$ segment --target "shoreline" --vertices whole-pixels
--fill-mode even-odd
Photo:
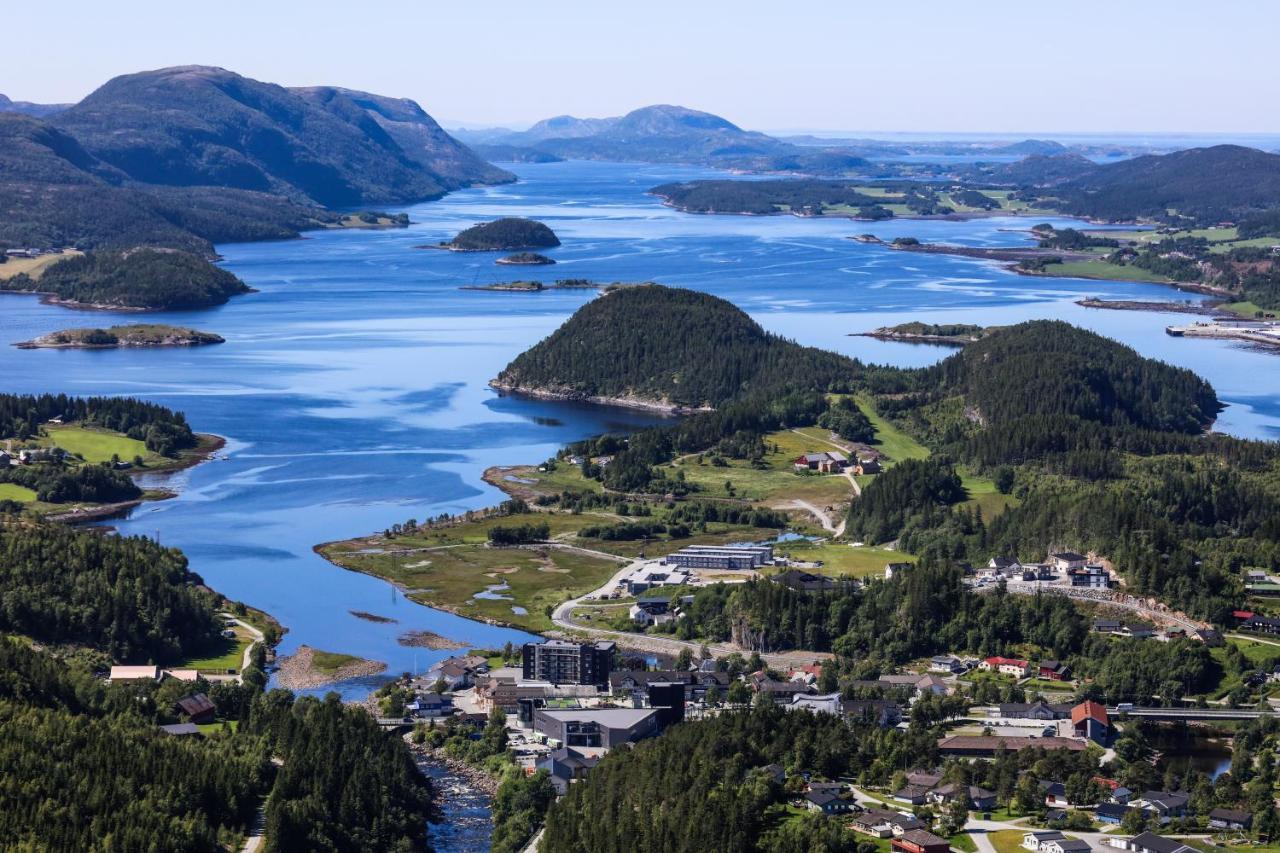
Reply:
[[[1076,300],[1075,304],[1082,307],[1109,310],[1141,311],[1163,313],[1180,313],[1227,317],[1235,316],[1220,307],[1220,303],[1203,302],[1199,303],[1183,303],[1164,301],[1120,300],[1107,300],[1093,297]]]
[[[585,403],[647,411],[672,416],[713,411],[711,407],[692,407],[641,398],[588,395],[580,392],[558,391],[534,387],[518,386],[503,382],[495,378],[488,383],[489,387],[501,394],[509,394],[542,400]]]
[[[886,341],[921,344],[941,345],[957,347],[962,347],[977,340],[948,336],[896,332],[886,328],[864,332],[848,333],[848,336],[868,337]]]
[[[297,647],[293,655],[278,659],[274,675],[279,686],[294,692],[323,687],[352,679],[377,675],[386,671],[388,667],[384,662],[357,658],[332,670],[323,670],[315,667],[314,658],[318,650],[304,644]]]
[[[791,210],[780,210],[769,212],[735,211],[729,210],[693,210],[670,201],[667,197],[652,193],[645,194],[662,199],[661,205],[685,214],[713,216],[718,215],[767,217],[768,216],[791,216],[802,219],[842,219],[858,222],[887,222],[895,220],[928,221],[969,221],[988,218],[1007,217],[1042,218],[1053,215],[1062,215],[1055,212],[1036,211],[1035,213],[1003,210],[993,211],[976,211],[954,212],[950,214],[896,214],[888,219],[874,219],[839,213],[801,213]],[[1094,222],[1083,218],[1081,221]]]

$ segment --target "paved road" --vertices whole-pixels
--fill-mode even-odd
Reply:
[[[582,624],[573,620],[572,611],[590,597],[598,597],[613,589],[621,579],[633,570],[630,564],[620,570],[604,584],[595,590],[560,604],[553,611],[551,621],[558,627],[582,633],[593,638],[613,640],[622,646],[645,652],[677,655],[685,648],[697,655],[704,644],[668,637],[604,629]],[[781,669],[796,667],[831,658],[831,653],[804,651],[762,653],[761,657],[768,665]],[[735,652],[749,654],[747,650],[731,644],[707,644],[711,654],[716,657],[724,656]]]

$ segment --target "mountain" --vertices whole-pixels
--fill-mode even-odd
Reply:
[[[1049,186],[1085,176],[1100,168],[1096,163],[1076,153],[1059,153],[1055,154],[1033,154],[1013,163],[997,164],[979,163],[960,171],[968,180],[981,181],[1018,186]]]
[[[221,68],[185,66],[126,75],[112,79],[76,105],[52,117],[53,124],[76,138],[87,151],[139,183],[179,186],[215,186],[265,192],[332,207],[407,202],[431,198],[470,184],[512,179],[510,175],[487,164],[441,130],[415,103],[327,87],[293,90],[243,77]]]
[[[36,117],[45,117],[69,108],[71,104],[41,104],[23,101],[14,101],[0,93],[0,112],[14,112]]]
[[[747,392],[823,389],[847,385],[858,372],[859,363],[840,355],[800,345],[767,332],[738,307],[706,293],[651,285],[618,288],[582,306],[554,333],[513,360],[491,384],[501,390],[561,398],[604,401],[621,399],[670,406],[717,406]]]
[[[605,131],[618,122],[619,118],[579,118],[567,115],[562,115],[539,121],[522,134],[525,140],[532,142],[548,139],[559,139],[578,138],[597,135]]]
[[[1163,155],[1148,155],[1096,167],[1054,189],[1062,210],[1080,215],[1113,220],[1126,220],[1141,217],[1166,217],[1172,209],[1180,216],[1206,221],[1235,218],[1243,213],[1275,207],[1280,196],[1280,156],[1237,145],[1220,145],[1206,148],[1194,148]]]

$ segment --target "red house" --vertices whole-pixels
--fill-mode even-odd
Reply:
[[[948,840],[922,829],[913,829],[894,839],[891,845],[894,850],[903,853],[950,853],[950,845]]]
[[[1074,732],[1077,737],[1084,737],[1099,743],[1104,743],[1109,739],[1110,729],[1109,719],[1105,707],[1094,701],[1088,700],[1072,708],[1071,716]]]

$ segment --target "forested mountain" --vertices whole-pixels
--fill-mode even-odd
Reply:
[[[851,385],[859,368],[858,363],[841,355],[805,347],[766,332],[746,314],[725,300],[694,291],[647,285],[617,289],[584,305],[552,335],[519,356],[494,379],[493,386],[505,390],[562,395],[572,398],[608,397],[647,400],[692,407],[716,406],[745,393],[770,390],[837,389]]]
[[[969,180],[1026,187],[1050,186],[1091,174],[1101,167],[1080,154],[1067,152],[1053,153],[1031,153],[1023,159],[1014,163],[992,164],[976,164],[961,171],[964,177]]]
[[[213,264],[200,255],[172,250],[135,249],[124,251],[100,251],[69,258],[49,266],[37,280],[24,274],[0,281],[0,290],[46,293],[63,302],[85,305],[151,309],[177,310],[209,307],[226,303],[231,296],[249,292],[247,285],[233,274]]]
[[[13,112],[38,117],[43,117],[51,115],[69,108],[71,104],[44,104],[25,101],[15,101],[0,93],[0,112]]]
[[[859,192],[856,186],[840,181],[802,180],[700,180],[683,183],[664,184],[653,188],[649,192],[662,198],[672,206],[684,211],[703,213],[735,213],[771,214],[783,209],[800,210],[806,208],[820,209],[825,206],[843,205],[853,207],[878,205],[883,199]]]
[[[1163,155],[1148,155],[1097,167],[1054,188],[1052,194],[1063,211],[1092,218],[1126,220],[1142,217],[1166,218],[1172,210],[1178,215],[1206,222],[1236,218],[1244,213],[1274,207],[1280,194],[1280,156],[1237,145],[1219,145],[1214,147],[1190,149]]]

